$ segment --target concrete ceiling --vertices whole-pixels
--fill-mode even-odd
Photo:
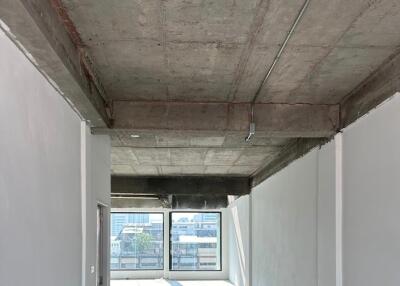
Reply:
[[[396,0],[311,0],[268,81],[262,86],[256,104],[256,136],[248,143],[244,142],[249,122],[250,105],[267,72],[305,1],[287,0],[107,0],[66,0],[36,1],[20,0],[36,22],[45,21],[43,25],[37,24],[65,66],[73,65],[62,56],[64,50],[68,56],[69,49],[59,50],[60,43],[68,47],[61,33],[69,36],[80,57],[83,50],[85,54],[83,67],[86,76],[101,96],[94,104],[103,118],[110,117],[109,128],[96,128],[93,132],[110,134],[112,139],[112,173],[128,175],[251,175],[271,164],[277,164],[277,160],[301,140],[332,136],[341,126],[341,109],[345,101],[352,95],[398,51],[400,44],[400,2]],[[51,9],[57,16],[64,33],[56,32],[54,19],[41,19],[40,11],[47,11]],[[66,80],[59,78],[59,71],[50,63],[44,68],[63,90]],[[82,114],[88,113],[84,107],[76,106]],[[102,127],[90,118],[86,115],[95,127]],[[32,44],[38,50],[37,40]],[[11,19],[10,26],[17,26]],[[104,101],[104,107],[100,106],[99,101]],[[88,93],[94,96],[91,88]]]
[[[304,1],[291,1],[274,0],[270,1],[198,0],[138,0],[132,1],[62,0],[82,39],[95,61],[99,76],[108,96],[114,101],[153,101],[250,102],[285,38]],[[325,0],[311,2],[301,22],[297,28],[276,68],[258,97],[260,102],[287,103],[336,104],[394,52],[400,43],[400,33],[396,30],[400,23],[400,4],[397,0],[385,1],[340,1]],[[112,132],[112,172],[116,174],[153,175],[250,175],[273,160],[291,139],[285,138],[256,137],[250,144],[244,142],[245,134],[208,134],[204,132],[137,132]],[[141,138],[130,138],[131,134],[139,135]]]
[[[124,0],[120,1],[98,0],[62,0],[82,39],[95,61],[101,80],[109,97],[114,100],[130,100],[247,102],[251,100],[298,13],[304,1],[282,0],[261,1],[255,0],[238,1],[230,0]],[[400,35],[397,28],[400,23],[400,2],[395,0],[377,1],[318,0],[311,2],[277,67],[259,97],[260,102],[311,103],[336,104],[393,53],[400,43]]]
[[[234,133],[222,135],[193,132],[156,132],[135,132],[141,138],[131,138],[131,132],[120,131],[111,133],[112,143],[112,170],[114,174],[157,175],[213,175],[217,174],[230,175],[249,175],[261,166],[270,162],[287,143],[289,139],[261,137],[255,139],[250,145],[244,142],[245,134],[238,136]]]

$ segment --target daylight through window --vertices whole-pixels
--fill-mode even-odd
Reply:
[[[179,271],[214,271],[221,270],[221,213],[217,212],[172,212],[170,215],[170,270]]]
[[[163,269],[163,253],[164,249],[163,228],[163,213],[111,213],[111,270],[150,270]]]

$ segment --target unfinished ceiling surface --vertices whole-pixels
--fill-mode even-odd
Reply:
[[[400,44],[400,2],[396,0],[318,0],[313,1],[267,0],[56,0],[21,1],[26,9],[40,20],[41,10],[50,9],[55,14],[76,47],[78,56],[84,53],[91,66],[84,65],[85,76],[94,82],[110,120],[109,128],[93,128],[94,133],[110,133],[112,140],[112,170],[114,174],[137,175],[251,175],[276,161],[299,141],[308,138],[325,138],[334,134],[341,126],[341,106],[359,87],[397,52]],[[251,104],[258,92],[254,108],[255,113],[256,133],[249,143],[244,141],[251,119]],[[53,21],[38,27],[50,35]],[[56,48],[60,39],[46,35]],[[277,58],[278,53],[283,46],[283,53]],[[292,27],[291,37],[286,38]],[[56,81],[62,88],[63,82]],[[276,65],[270,69],[276,59]]]
[[[304,1],[272,1],[192,0],[188,1],[174,0],[108,1],[89,0],[71,1],[64,0],[65,7],[95,62],[101,80],[110,99],[120,101],[250,102],[302,7]],[[324,0],[311,2],[274,71],[260,93],[258,101],[268,103],[291,103],[336,104],[394,52],[400,43],[400,34],[397,30],[400,20],[400,4],[397,0],[385,1],[338,1]],[[154,175],[217,174],[250,175],[271,161],[290,139],[281,138],[255,137],[251,143],[244,143],[246,132],[230,134],[208,134],[204,132],[180,132],[179,127],[177,132],[113,132],[112,171],[117,174]],[[130,136],[139,135],[139,139]]]
[[[114,100],[130,100],[250,102],[267,70],[301,8],[303,1],[274,1],[192,0],[188,1],[174,0],[111,1],[85,0],[74,1],[62,0],[84,43],[95,60],[100,77],[109,97]],[[311,2],[289,43],[287,48],[278,65],[259,97],[260,102],[288,102],[336,104],[353,88],[371,73],[386,58],[393,53],[400,42],[400,35],[397,28],[400,23],[400,2],[395,0],[377,1],[345,1],[320,0]]]
[[[141,138],[132,138],[130,132],[112,133],[113,143],[112,154],[113,172],[119,174],[154,175],[191,175],[195,174],[210,175],[218,174],[241,175],[247,175],[252,173],[261,165],[267,164],[279,151],[284,146],[288,139],[270,138],[256,138],[250,147],[244,141],[245,134],[238,136],[234,134],[219,135],[209,134],[198,134],[194,132],[182,134],[181,132],[172,133],[159,132],[155,134],[151,132],[135,132]]]

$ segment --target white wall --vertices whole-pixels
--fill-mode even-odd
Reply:
[[[400,166],[400,93],[392,98],[344,130],[330,142],[297,160],[253,189],[248,204],[251,220],[251,229],[240,234],[231,231],[230,254],[231,259],[230,278],[235,285],[246,285],[242,279],[237,279],[237,272],[241,269],[235,261],[240,254],[233,246],[236,240],[250,241],[250,278],[252,286],[266,285],[271,286],[291,285],[302,286],[331,286],[400,285],[400,225],[397,221],[400,216],[400,178],[399,174]],[[247,209],[239,213],[239,220],[245,220],[249,217]],[[238,204],[245,204],[246,198],[241,198],[229,207],[234,210]],[[230,224],[234,226],[234,220],[232,216]]]
[[[87,285],[94,285],[93,275],[89,271],[89,265],[95,265],[96,234],[96,205],[98,201],[109,205],[110,180],[109,167],[109,139],[104,136],[97,137],[81,131],[81,120],[54,88],[4,33],[0,29],[0,200],[0,286],[25,286],[82,285],[86,279]],[[83,124],[83,131],[87,130]]]
[[[250,196],[246,195],[241,197],[233,202],[229,207],[227,212],[228,220],[228,234],[229,240],[228,244],[229,258],[229,279],[234,285],[243,286],[250,286],[250,234]]]
[[[319,285],[334,285],[335,269],[334,259],[335,255],[334,224],[335,220],[334,201],[335,182],[334,177],[335,168],[333,159],[335,152],[334,143],[332,142],[319,149],[315,149],[299,160],[295,161],[286,168],[261,184],[254,188],[252,195],[252,247],[252,285],[302,285],[306,286]]]
[[[396,286],[400,285],[400,164],[400,96],[399,94],[345,130],[343,136],[343,272],[344,286],[356,286],[375,285]]]
[[[318,175],[317,180],[317,208],[316,212],[317,226],[317,284],[319,286],[333,286],[337,285],[336,272],[336,217],[336,203],[335,205],[337,187],[336,172],[336,158],[338,150],[337,141],[332,141],[318,149],[317,154],[318,157],[317,166]]]
[[[54,89],[6,36],[0,29],[0,185],[0,285],[9,286],[44,285],[48,286],[59,285],[81,285],[81,214],[80,139],[80,120]]]
[[[311,286],[316,285],[316,226],[317,174],[316,170],[317,152],[313,151],[300,160],[295,162],[254,189],[252,215],[254,228],[253,233],[253,244],[254,250],[252,259],[253,271],[253,285],[275,285],[279,286],[288,285]]]
[[[250,196],[239,198],[230,208],[232,215],[230,225],[237,227],[236,221],[240,221],[240,232],[231,230],[230,241],[230,280],[234,285],[275,286],[291,285],[306,286],[321,285],[328,286],[335,285],[335,207],[334,203],[335,195],[335,145],[333,141],[319,149],[315,149],[302,158],[294,162],[280,172],[276,174],[253,189]],[[246,261],[247,267],[244,272],[244,278],[237,277],[242,265],[238,265],[237,257],[243,256],[235,246],[238,241],[243,241],[245,246],[251,247],[243,252],[245,257],[238,261]],[[250,215],[251,223],[244,224]],[[250,252],[252,257],[247,257]],[[237,212],[237,218],[233,215]]]
[[[110,206],[110,168],[111,164],[110,159],[111,149],[111,145],[109,136],[101,135],[94,136],[90,134],[90,129],[85,127],[84,137],[86,141],[86,168],[87,172],[86,191],[86,247],[85,267],[86,285],[95,286],[97,275],[90,271],[91,267],[97,267],[96,258],[97,260],[97,207],[99,204],[103,206],[104,214],[104,238],[109,239],[109,220],[108,218]],[[104,269],[97,269],[98,271],[102,270],[104,275],[103,279],[104,283],[108,283],[109,277],[107,263]],[[105,261],[109,262],[109,243],[105,243],[106,249],[103,250],[103,256]]]

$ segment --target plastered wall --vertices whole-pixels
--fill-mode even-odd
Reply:
[[[400,119],[400,94],[397,95],[345,130],[343,134],[343,286],[381,285],[390,286],[400,285],[400,221]]]
[[[80,120],[57,92],[15,46],[0,29],[0,184],[0,286],[27,286],[81,285],[81,255],[82,249],[81,236],[81,201]]]
[[[0,234],[0,286],[13,286],[96,285],[96,273],[91,273],[90,266],[96,266],[96,208],[98,203],[109,207],[110,191],[110,144],[108,136],[93,136],[86,125],[42,74],[36,68],[2,30],[0,30]],[[108,269],[108,258],[103,268]],[[108,229],[106,221],[106,233]]]
[[[397,268],[400,263],[400,225],[398,221],[400,214],[400,172],[400,95],[397,94],[345,129],[328,143],[321,147],[313,150],[254,188],[250,196],[242,197],[229,206],[230,211],[237,214],[230,217],[230,279],[235,285],[270,286],[296,285],[313,286],[354,286],[377,285],[393,286],[400,284],[400,273]],[[242,252],[236,246],[238,241],[245,241],[244,245],[250,245],[250,250]],[[236,221],[246,221],[250,215],[249,229]],[[247,269],[243,271],[239,261],[251,261],[246,264]]]

